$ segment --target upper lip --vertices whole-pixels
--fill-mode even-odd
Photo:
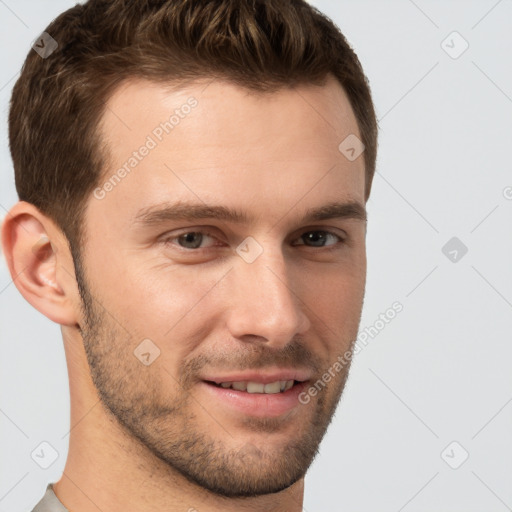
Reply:
[[[266,384],[278,381],[282,381],[295,380],[301,382],[311,379],[311,373],[303,369],[295,368],[293,369],[280,369],[271,371],[249,371],[207,375],[203,376],[201,380],[213,382],[217,384],[225,382],[242,382],[240,381],[256,382]]]

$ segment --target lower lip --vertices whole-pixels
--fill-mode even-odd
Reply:
[[[306,386],[305,382],[299,383],[295,385],[287,391],[272,394],[256,393],[250,393],[236,390],[229,388],[224,388],[202,381],[199,385],[212,397],[217,401],[221,402],[231,409],[255,417],[277,417],[290,412],[294,408],[300,404],[298,397]]]

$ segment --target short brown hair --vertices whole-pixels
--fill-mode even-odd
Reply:
[[[202,78],[218,77],[249,89],[264,92],[298,84],[324,84],[328,74],[334,75],[346,92],[356,117],[364,147],[366,194],[368,200],[374,173],[377,148],[377,123],[368,83],[358,59],[343,35],[332,21],[304,0],[89,0],[62,13],[45,30],[59,45],[46,59],[31,49],[13,90],[9,118],[9,138],[19,199],[33,204],[55,221],[67,237],[72,252],[78,255],[81,242],[83,213],[90,195],[101,179],[108,153],[104,142],[100,139],[98,127],[107,100],[122,81],[134,77],[179,84]]]

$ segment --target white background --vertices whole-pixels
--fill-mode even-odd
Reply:
[[[406,0],[341,2],[316,0],[311,2],[333,19],[356,50],[371,84],[380,126],[378,165],[368,209],[368,278],[361,330],[372,325],[397,300],[404,308],[355,358],[345,393],[315,462],[306,477],[305,511],[511,511],[512,505],[512,199],[512,163],[512,4],[511,0],[449,1]],[[47,483],[59,480],[68,454],[69,394],[60,329],[30,306],[17,291],[2,260],[0,264],[0,429],[1,433],[0,512],[28,512],[42,496]],[[17,199],[7,140],[7,109],[12,87],[33,40],[57,14],[75,4],[70,1],[0,0],[1,65],[0,70],[0,216],[4,215]],[[29,455],[44,440],[56,448],[60,457],[47,469],[40,468]],[[455,236],[469,249],[454,263],[441,250]],[[467,451],[469,458],[457,469],[450,467],[459,465]],[[459,56],[466,40],[469,47]]]

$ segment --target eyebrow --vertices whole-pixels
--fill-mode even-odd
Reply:
[[[197,220],[214,219],[237,224],[249,224],[254,218],[248,216],[245,212],[220,205],[210,205],[202,203],[193,203],[181,201],[173,204],[165,203],[140,210],[135,217],[136,224],[148,227],[170,221],[180,220],[184,221],[191,220]],[[307,209],[300,222],[308,222],[335,219],[352,219],[367,222],[366,208],[359,201],[349,201],[347,202],[331,202],[321,206]]]

